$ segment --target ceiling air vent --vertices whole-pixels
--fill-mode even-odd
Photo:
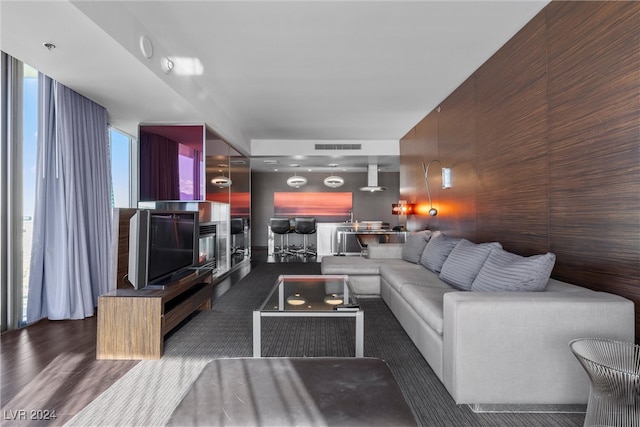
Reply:
[[[362,148],[362,144],[315,144],[315,150],[361,150]]]

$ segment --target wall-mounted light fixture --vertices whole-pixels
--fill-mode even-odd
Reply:
[[[434,216],[438,215],[437,209],[433,208],[428,176],[429,168],[432,163],[436,162],[440,164],[442,173],[442,188],[447,189],[451,188],[452,184],[452,178],[451,169],[443,167],[442,163],[438,159],[431,160],[425,167],[424,161],[422,163],[427,190],[429,201],[430,206],[429,215]]]
[[[392,214],[395,215],[410,215],[414,214],[415,206],[414,204],[400,201],[399,203],[393,204],[392,205]]]

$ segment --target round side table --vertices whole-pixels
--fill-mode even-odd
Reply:
[[[640,426],[640,346],[624,342],[612,340],[590,338],[573,340],[569,344],[572,351],[587,373],[591,383],[590,392],[584,426],[595,426],[636,427]]]

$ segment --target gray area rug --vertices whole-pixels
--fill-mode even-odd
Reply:
[[[164,357],[157,361],[142,361],[66,424],[72,426],[131,426],[135,425],[160,426],[167,423],[172,413],[208,362],[218,358],[252,357],[252,311],[260,305],[279,274],[320,274],[320,264],[301,263],[297,264],[261,264],[223,295],[214,305],[211,311],[198,313],[166,340]],[[582,426],[585,414],[513,413],[474,413],[465,404],[458,407],[382,300],[378,298],[363,298],[359,301],[365,312],[365,356],[383,359],[389,366],[420,425],[427,426]],[[263,320],[263,356],[353,356],[355,329],[353,319],[268,318]]]

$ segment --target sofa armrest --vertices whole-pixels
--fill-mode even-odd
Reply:
[[[367,247],[367,258],[372,259],[402,259],[402,250],[405,244],[401,243],[384,243],[382,244],[369,244]]]
[[[587,337],[600,337],[634,342],[634,302],[616,295],[591,291],[585,288],[585,292],[454,292],[445,294],[443,298],[444,323],[443,328],[444,353],[443,358],[443,382],[457,404],[583,404],[587,402],[589,387],[587,376],[567,346],[572,339]]]

